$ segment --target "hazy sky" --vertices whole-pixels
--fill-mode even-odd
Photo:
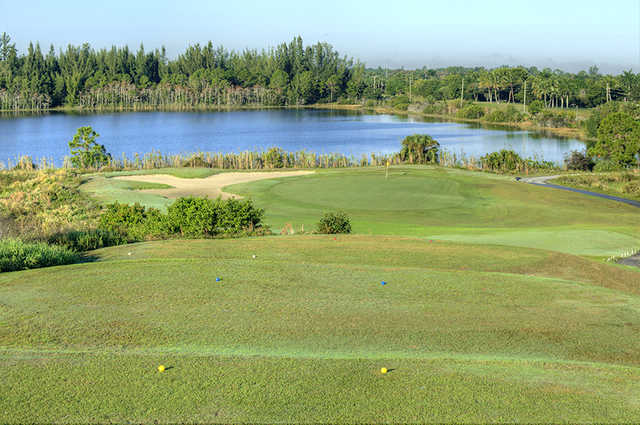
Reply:
[[[574,71],[596,64],[605,72],[618,72],[632,67],[640,73],[640,0],[609,0],[605,1],[577,0],[443,0],[433,2],[424,0],[325,0],[317,1],[269,0],[259,1],[133,0],[81,1],[77,0],[31,1],[0,0],[0,32],[8,31],[22,52],[29,41],[39,41],[43,47],[52,43],[57,47],[89,41],[95,48],[126,44],[137,47],[142,41],[147,49],[165,45],[172,58],[190,43],[212,41],[231,49],[271,47],[300,34],[307,44],[326,40],[344,54],[360,59],[369,66],[414,67],[456,65],[481,65],[490,66],[523,64],[564,69]]]

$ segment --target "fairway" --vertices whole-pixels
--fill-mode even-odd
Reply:
[[[327,171],[309,176],[284,180],[272,180],[229,186],[224,190],[252,198],[267,211],[267,222],[279,229],[289,222],[296,228],[303,226],[309,230],[322,212],[339,209],[345,210],[353,219],[354,231],[358,233],[414,236],[453,241],[539,248],[581,255],[606,256],[618,254],[622,250],[640,246],[640,233],[639,210],[630,206],[578,194],[516,183],[513,178],[482,173],[438,168],[412,167],[393,167],[387,180],[383,169],[374,169]]]
[[[0,421],[211,421],[305,422],[424,421],[584,422],[596,418],[610,422],[629,422],[640,416],[640,274],[635,269],[612,266],[579,257],[532,249],[433,242],[410,238],[371,236],[298,236],[231,240],[151,242],[93,252],[98,262],[0,275],[0,367],[6,371]],[[161,374],[156,369],[161,363],[169,368]],[[381,366],[391,371],[381,376]]]

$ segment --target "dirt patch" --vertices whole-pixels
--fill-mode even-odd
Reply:
[[[140,191],[142,192],[159,195],[172,199],[188,196],[208,197],[213,199],[220,196],[224,199],[234,198],[238,200],[241,196],[222,191],[223,188],[230,185],[268,179],[287,177],[292,177],[312,174],[314,171],[285,171],[281,172],[234,172],[217,174],[206,178],[202,178],[184,179],[168,175],[137,175],[116,177],[112,177],[121,180],[164,184],[172,186],[172,188],[164,189],[149,189]]]

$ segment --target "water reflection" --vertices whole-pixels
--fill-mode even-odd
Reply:
[[[54,158],[59,164],[68,152],[68,144],[78,127],[90,125],[102,136],[98,140],[113,154],[118,157],[123,153],[130,155],[157,150],[167,154],[199,151],[234,152],[248,150],[262,150],[276,145],[292,152],[304,149],[322,153],[337,152],[358,157],[363,154],[376,153],[391,153],[399,150],[401,140],[408,135],[417,133],[430,134],[448,151],[475,157],[501,149],[512,149],[523,155],[561,163],[566,152],[584,149],[584,144],[579,141],[509,128],[438,121],[433,119],[418,119],[406,116],[378,115],[358,111],[314,110],[290,110],[275,109],[225,112],[122,112],[95,114],[83,112],[67,113],[56,112],[41,114],[3,114],[0,118],[0,162],[27,153],[35,158]]]

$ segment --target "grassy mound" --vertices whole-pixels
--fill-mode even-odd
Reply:
[[[476,245],[382,236],[318,236],[229,240],[155,242],[94,251],[100,262],[0,275],[0,359],[8,391],[0,404],[0,421],[261,421],[324,422],[328,421],[537,422],[631,422],[640,415],[640,303],[639,272],[578,257],[532,249]],[[154,370],[159,363],[171,368],[162,374]],[[382,366],[393,370],[385,376],[378,374]]]

